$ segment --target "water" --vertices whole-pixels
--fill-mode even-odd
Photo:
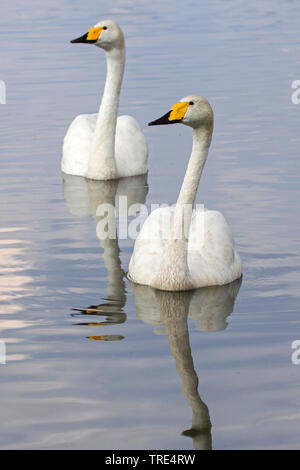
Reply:
[[[1,245],[0,274],[1,296],[0,339],[6,343],[7,365],[0,365],[0,448],[189,449],[300,448],[298,437],[300,427],[299,368],[291,363],[291,343],[300,338],[299,303],[299,107],[291,103],[291,82],[300,78],[299,6],[298,2],[264,0],[254,6],[245,1],[175,2],[115,0],[113,7],[109,1],[53,1],[47,7],[34,0],[24,5],[18,0],[5,5],[0,22],[1,76],[7,87],[7,105],[0,105],[1,190]],[[244,265],[243,284],[185,294],[163,294],[131,286],[125,277],[134,240],[119,240],[107,245],[97,239],[94,212],[97,197],[131,193],[132,197],[151,203],[175,203],[191,147],[191,132],[182,126],[147,128],[146,123],[164,114],[181,97],[196,92],[208,98],[216,112],[213,142],[196,200],[223,212],[230,224]],[[150,150],[148,179],[104,188],[63,180],[60,170],[62,139],[71,120],[79,113],[97,111],[105,77],[105,54],[92,47],[68,44],[102,18],[114,18],[124,29],[127,46],[126,71],[122,88],[120,112],[134,115],[144,128]]]

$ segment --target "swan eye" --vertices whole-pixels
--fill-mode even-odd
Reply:
[[[188,105],[194,105],[194,102],[192,101],[188,103],[190,104]]]
[[[107,30],[107,27],[105,26],[101,29],[106,30]]]

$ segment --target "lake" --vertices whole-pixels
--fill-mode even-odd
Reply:
[[[292,82],[300,79],[299,3],[295,1],[263,0],[255,5],[243,0],[199,2],[125,0],[103,1],[54,0],[46,3],[16,0],[6,4],[0,21],[1,61],[0,78],[6,85],[6,104],[0,104],[1,200],[0,250],[0,339],[6,348],[6,364],[0,364],[0,448],[7,449],[300,449],[300,366],[292,363],[292,343],[300,338],[300,249],[299,132],[300,106],[292,102]],[[216,113],[213,141],[197,195],[197,202],[223,213],[230,224],[243,264],[243,280],[232,285],[174,294],[132,285],[125,276],[134,244],[133,239],[98,240],[96,208],[102,200],[114,202],[119,195],[126,195],[134,202],[150,204],[175,203],[191,150],[191,130],[182,126],[147,127],[147,123],[166,113],[180,98],[193,93],[205,95]],[[104,51],[92,47],[69,43],[103,18],[115,19],[125,31],[127,58],[120,102],[120,114],[131,114],[139,121],[149,144],[149,175],[108,184],[63,176],[60,170],[63,136],[76,114],[98,112],[106,74]]]

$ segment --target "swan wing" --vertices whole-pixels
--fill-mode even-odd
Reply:
[[[135,242],[134,249],[130,262],[128,276],[130,280],[139,284],[152,285],[152,279],[154,279],[159,272],[164,246],[164,239],[165,235],[163,231],[164,229],[166,219],[172,216],[173,208],[168,207],[164,208],[160,208],[153,211],[146,220]]]
[[[147,167],[148,149],[146,140],[137,121],[133,117],[126,115],[118,117],[117,121],[115,145],[115,155],[117,168],[119,177],[125,177],[144,174],[147,172]]]
[[[234,247],[234,241],[229,227],[223,215],[219,211],[197,210],[193,216],[189,235],[188,252],[188,265],[193,280],[198,287],[213,285],[222,285],[233,281],[241,276],[242,267],[240,258]]]
[[[64,139],[63,148],[63,154],[61,168],[64,173],[80,176],[86,176],[88,168],[88,163],[98,114],[82,114],[77,116],[70,125]]]

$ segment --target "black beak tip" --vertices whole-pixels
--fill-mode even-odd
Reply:
[[[175,122],[179,122],[177,121],[170,121],[169,119],[170,115],[170,111],[161,117],[155,120],[148,123],[148,126],[164,125],[169,124],[173,124]]]
[[[69,42],[72,43],[89,43],[91,42],[92,43],[96,41],[88,41],[87,39],[88,33],[84,34],[84,35],[74,39]]]

